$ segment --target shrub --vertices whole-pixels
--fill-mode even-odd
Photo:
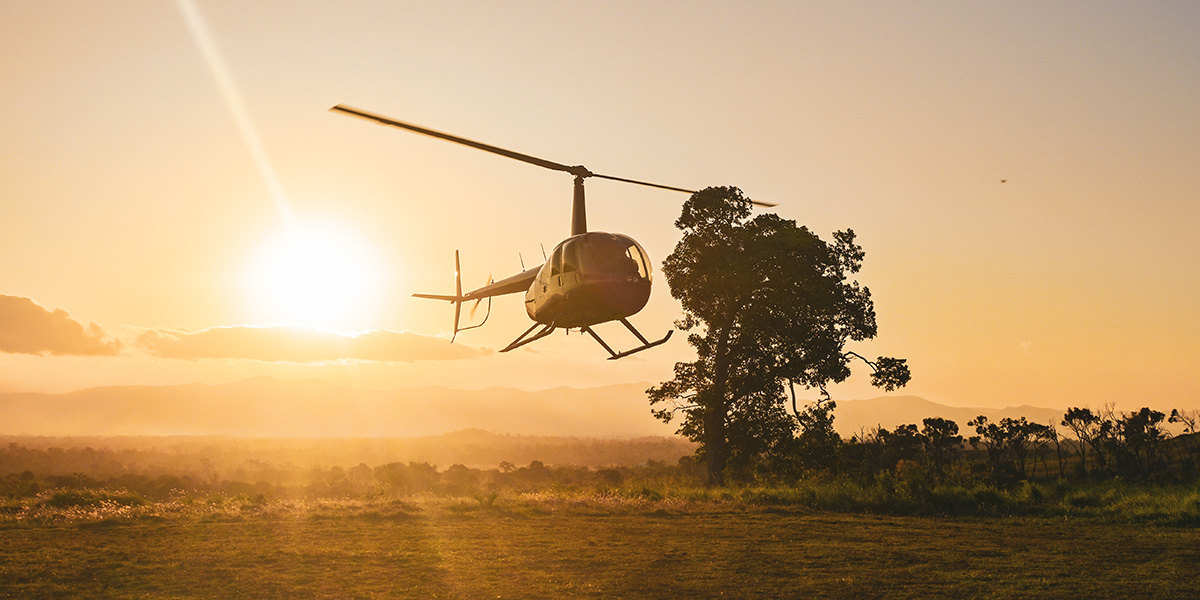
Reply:
[[[49,491],[40,495],[37,504],[42,507],[53,508],[86,507],[98,507],[104,505],[129,506],[139,506],[145,503],[142,499],[123,490],[116,491],[96,490],[85,489],[81,490],[67,489]]]

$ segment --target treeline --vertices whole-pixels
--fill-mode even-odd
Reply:
[[[683,440],[663,438],[603,439],[501,435],[472,429],[450,434],[420,438],[255,439],[198,437],[166,438],[9,438],[0,449],[0,498],[29,498],[50,490],[123,490],[149,501],[163,501],[179,495],[216,494],[262,497],[359,497],[383,494],[434,493],[461,494],[500,489],[531,491],[541,485],[568,486],[598,484],[679,473],[678,459],[693,452],[693,445]]]
[[[791,479],[819,475],[846,476],[869,480],[880,474],[902,472],[912,476],[925,476],[937,481],[985,480],[1002,486],[1028,480],[1095,479],[1121,478],[1130,481],[1164,482],[1195,482],[1200,472],[1200,441],[1195,432],[1200,411],[1173,411],[1169,414],[1147,408],[1123,413],[1108,407],[1096,411],[1086,408],[1069,408],[1058,423],[1035,423],[1022,418],[1004,418],[995,423],[982,415],[968,422],[970,430],[961,432],[958,423],[942,418],[925,418],[920,426],[906,423],[891,430],[879,427],[844,440],[832,431],[834,401],[818,402],[800,413],[801,432],[785,447],[771,449],[734,465],[736,475],[744,480]],[[1183,428],[1179,436],[1171,436],[1167,424]]]
[[[565,465],[550,467],[538,460],[521,467],[505,461],[491,469],[477,469],[455,464],[443,469],[425,462],[388,463],[372,467],[364,463],[351,467],[282,468],[261,464],[232,473],[226,478],[215,475],[205,477],[192,473],[150,475],[142,473],[128,473],[106,477],[98,477],[79,472],[64,474],[35,473],[31,470],[5,473],[0,479],[0,498],[19,503],[7,505],[17,508],[22,500],[41,498],[39,504],[62,507],[96,504],[115,499],[127,503],[161,502],[190,497],[220,496],[241,498],[250,502],[295,498],[340,498],[353,499],[430,494],[452,496],[495,496],[501,492],[524,493],[548,491],[592,490],[634,482],[642,486],[654,483],[678,484],[689,470],[679,464],[690,464],[690,458],[684,458],[681,463],[672,464],[651,460],[642,465],[599,468]]]
[[[600,440],[503,436],[471,431],[451,435],[476,462],[437,462],[393,454],[395,440],[261,440],[197,438],[116,438],[73,441],[107,445],[98,447],[63,444],[71,439],[30,438],[0,446],[0,497],[12,511],[29,505],[78,505],[120,498],[122,502],[154,502],[209,495],[242,498],[251,503],[288,498],[376,498],[420,494],[493,498],[501,494],[557,492],[640,494],[651,497],[673,494],[694,495],[704,480],[704,462],[692,446],[678,439]],[[1180,484],[1192,490],[1199,474],[1200,438],[1196,434],[1198,411],[1164,413],[1146,408],[1126,413],[1073,407],[1056,423],[1037,424],[1024,418],[974,419],[963,432],[955,421],[934,417],[890,429],[878,427],[843,440],[832,430],[835,404],[830,401],[814,404],[801,413],[801,432],[786,442],[734,457],[729,470],[743,491],[765,486],[774,490],[763,499],[830,509],[963,514],[984,510],[1024,511],[1050,497],[1070,510],[1104,501],[1091,492],[1107,485]],[[569,457],[586,457],[592,464],[573,463]],[[625,461],[598,462],[603,455]],[[1171,436],[1168,423],[1183,433]]]
[[[61,475],[80,473],[96,478],[109,478],[125,474],[162,475],[187,475],[199,478],[254,478],[277,471],[304,473],[313,468],[336,466],[348,468],[363,462],[374,465],[396,462],[421,462],[443,466],[461,464],[475,468],[493,468],[504,461],[516,464],[528,464],[536,459],[550,465],[565,464],[598,468],[616,465],[636,465],[652,460],[674,463],[680,456],[692,453],[695,445],[677,438],[655,437],[620,439],[506,435],[477,430],[464,430],[443,435],[407,438],[248,438],[213,436],[143,437],[0,437],[0,474],[30,470],[39,473]]]

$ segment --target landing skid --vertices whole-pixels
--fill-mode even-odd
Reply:
[[[614,360],[622,358],[662,344],[669,340],[674,330],[669,330],[667,334],[661,339],[654,342],[650,342],[624,318],[620,318],[620,322],[642,342],[642,345],[633,349],[618,353],[605,343],[590,326],[583,327],[582,330],[590,335],[610,354],[609,360]]]
[[[541,323],[536,323],[523,333],[515,340],[499,352],[507,352],[515,349],[545,337],[551,334],[556,327],[553,323],[544,326],[542,330],[530,337],[526,337],[541,325]]]
[[[627,319],[621,317],[620,321],[643,345],[623,352],[616,352],[605,342],[599,336],[590,326],[581,327],[581,331],[586,332],[602,346],[611,355],[608,360],[616,360],[668,342],[674,331],[670,330],[662,339],[652,342],[648,341]],[[536,323],[523,333],[515,340],[499,352],[507,352],[543,338],[551,334],[555,328],[555,324],[542,325],[541,323]],[[543,327],[537,333],[533,333],[539,326]]]

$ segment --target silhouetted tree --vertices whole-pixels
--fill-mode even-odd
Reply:
[[[990,422],[986,416],[981,415],[968,422],[968,427],[974,427],[976,435],[969,438],[969,443],[976,448],[982,445],[985,449],[986,461],[989,471],[994,479],[998,479],[1002,476],[1005,463],[1004,459],[1006,451],[1006,437],[1003,430],[998,424]]]
[[[897,426],[890,434],[884,430],[880,431],[888,449],[891,465],[894,466],[901,461],[916,461],[921,458],[925,441],[918,430],[916,424],[903,424]]]
[[[1182,435],[1177,438],[1176,451],[1178,455],[1178,463],[1183,477],[1188,480],[1193,480],[1200,469],[1200,454],[1197,450],[1198,446],[1197,425],[1200,420],[1200,410],[1182,411],[1173,408],[1168,423],[1182,424],[1184,428]]]
[[[1161,452],[1161,447],[1169,435],[1163,426],[1166,416],[1163,412],[1143,408],[1138,411],[1122,415],[1116,423],[1115,429],[1116,434],[1113,438],[1118,471],[1124,476],[1137,477],[1148,475],[1165,467],[1164,458]]]
[[[924,418],[921,433],[923,440],[924,453],[931,470],[935,476],[940,477],[944,475],[946,467],[956,458],[962,447],[964,440],[962,436],[958,435],[959,427],[956,422],[942,418]]]
[[[442,475],[442,482],[448,491],[454,494],[464,494],[475,490],[479,479],[477,472],[461,464],[454,464],[445,471]]]
[[[893,466],[888,459],[884,439],[889,432],[884,428],[877,426],[868,431],[864,430],[853,436],[840,447],[842,472],[855,474],[868,480],[872,480],[876,474]]]
[[[1040,462],[1047,477],[1050,475],[1046,457],[1049,445],[1057,442],[1057,434],[1051,425],[1029,422],[1025,422],[1022,429],[1029,441],[1029,447],[1033,457],[1032,475],[1036,477],[1037,469],[1037,463]]]
[[[834,459],[843,441],[833,428],[833,411],[837,404],[829,398],[820,398],[801,410],[795,411],[799,434],[790,442],[781,443],[782,456],[776,457],[776,464],[793,465],[799,468],[800,472],[809,471],[831,471],[837,468]],[[777,470],[792,475],[800,474],[785,466]]]
[[[1182,411],[1178,409],[1173,409],[1168,419],[1168,423],[1178,423],[1184,425],[1184,434],[1193,434],[1197,433],[1197,425],[1200,420],[1200,410]]]
[[[1064,447],[1064,440],[1058,433],[1057,429],[1052,422],[1047,424],[1046,434],[1049,440],[1054,446],[1058,469],[1058,478],[1065,478],[1066,474]]]
[[[969,442],[974,446],[982,445],[986,448],[988,464],[992,475],[997,481],[1016,478],[1025,479],[1028,475],[1028,463],[1031,452],[1036,452],[1039,447],[1044,447],[1047,426],[1028,422],[1024,416],[1018,419],[1004,418],[997,423],[990,422],[986,416],[981,415],[970,421],[967,425],[974,427],[977,435],[970,438]]]
[[[834,233],[832,244],[822,240],[806,228],[767,212],[751,219],[751,203],[736,187],[702,189],[687,201],[676,224],[684,234],[664,263],[663,270],[673,296],[681,301],[684,315],[677,325],[690,333],[688,342],[697,350],[697,360],[675,364],[675,378],[648,391],[652,405],[673,404],[655,411],[656,416],[668,422],[679,409],[686,415],[678,432],[699,443],[710,484],[721,484],[730,458],[750,463],[750,456],[789,444],[798,425],[786,413],[784,384],[819,389],[826,399],[825,386],[848,378],[850,359],[861,356],[844,350],[846,342],[866,340],[876,335],[875,313],[868,289],[846,278],[859,270],[864,254],[850,230]],[[874,384],[890,391],[905,384],[910,377],[904,360],[882,357],[870,364]]]
[[[1100,417],[1087,408],[1070,407],[1065,413],[1061,424],[1069,428],[1075,436],[1081,459],[1080,468],[1082,474],[1087,474],[1087,448],[1090,444],[1095,449],[1099,444],[1100,424]],[[1097,460],[1099,468],[1103,469],[1103,457],[1102,452],[1097,452]]]

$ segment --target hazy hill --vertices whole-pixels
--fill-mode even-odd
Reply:
[[[0,435],[86,436],[147,435],[212,435],[272,437],[406,437],[435,435],[472,428],[499,433],[519,435],[602,437],[670,436],[677,429],[652,418],[644,392],[650,384],[625,384],[584,389],[562,388],[531,392],[502,387],[473,391],[433,387],[387,391],[356,390],[316,380],[285,382],[264,376],[224,385],[130,386],[92,388],[65,394],[0,393]],[[965,432],[967,421],[982,413],[992,419],[1023,416],[1043,424],[1060,418],[1060,411],[1030,407],[995,409],[947,407],[911,395],[860,400],[839,400],[834,425],[845,437],[877,425],[892,428],[901,423],[920,423],[925,417],[938,416],[955,420]]]
[[[651,417],[644,393],[646,384],[628,384],[585,389],[561,388],[533,392],[504,388],[471,391],[432,387],[391,391],[356,390],[315,380],[284,382],[264,376],[224,385],[134,386],[100,387],[63,394],[0,394],[0,434],[64,436],[97,435],[209,435],[283,437],[425,436],[472,428],[508,434],[601,437],[669,436],[674,430]]]

